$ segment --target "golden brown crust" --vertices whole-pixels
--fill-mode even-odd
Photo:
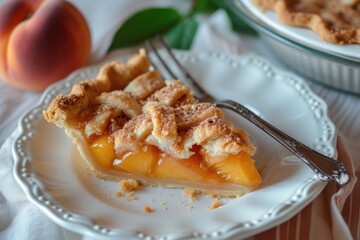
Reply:
[[[101,95],[95,98],[95,103],[100,104],[104,104],[109,106],[113,106],[114,108],[119,109],[123,112],[130,118],[132,118],[142,113],[142,108],[140,104],[129,94],[125,92],[120,90],[115,91],[102,93]]]
[[[185,104],[189,102],[196,102],[193,96],[193,94],[189,86],[186,86],[181,83],[181,81],[177,80],[172,80],[174,81],[169,81],[165,82],[166,86],[153,93],[147,100],[147,102],[160,102],[166,105],[172,106],[177,105]],[[189,98],[193,99],[193,101],[190,101]]]
[[[146,99],[148,97],[156,91],[164,87],[165,86],[165,82],[157,71],[152,71],[141,75],[132,81],[125,87],[124,91],[130,94],[138,101]]]
[[[276,12],[279,19],[284,23],[292,26],[308,28],[319,34],[320,39],[324,41],[339,44],[345,44],[360,43],[360,4],[358,0],[298,0],[294,1],[288,0],[254,0],[254,3],[261,7],[264,10],[272,9]]]
[[[92,135],[99,135],[103,134],[106,130],[107,126],[111,123],[112,119],[118,119],[117,117],[121,115],[122,112],[121,109],[116,108],[112,106],[106,105],[100,105],[96,110],[97,112],[86,122],[84,131],[86,136],[89,137]]]
[[[147,144],[155,146],[165,152],[178,158],[188,158],[194,154],[191,150],[193,145],[203,146],[210,155],[217,156],[225,156],[231,154],[236,154],[243,150],[252,156],[255,151],[255,147],[251,144],[247,134],[240,129],[236,128],[230,123],[225,120],[223,114],[215,105],[208,103],[198,103],[196,104],[184,105],[176,107],[172,107],[163,104],[147,105],[145,112],[141,115],[132,119],[120,130],[113,134],[115,141],[115,148],[118,156],[130,151],[135,151],[142,147],[143,142]]]
[[[97,96],[104,92],[109,92],[114,90],[123,89],[132,80],[138,76],[148,71],[150,63],[146,56],[145,50],[140,50],[139,54],[129,60],[129,62],[125,64],[118,62],[113,62],[104,66],[100,71],[96,79],[92,80],[86,80],[74,85],[69,95],[65,96],[61,94],[54,99],[53,100],[47,110],[43,111],[43,115],[48,122],[52,122],[60,127],[64,127],[68,119],[76,115],[91,105]]]

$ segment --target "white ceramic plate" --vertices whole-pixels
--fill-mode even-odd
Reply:
[[[305,28],[295,27],[289,26],[284,24],[279,21],[276,15],[273,11],[268,11],[264,12],[257,6],[253,2],[253,0],[241,0],[242,3],[240,3],[240,0],[236,0],[237,4],[241,4],[242,4],[253,14],[259,19],[268,27],[280,35],[292,40],[296,42],[314,49],[322,51],[326,53],[330,53],[343,58],[348,59],[355,61],[360,62],[359,54],[360,50],[360,44],[353,44],[343,45],[328,43],[320,40],[317,34],[311,30]]]
[[[19,123],[20,134],[14,144],[13,152],[16,162],[14,172],[16,178],[30,200],[43,210],[53,221],[70,230],[95,237],[162,239],[198,238],[213,239],[244,238],[275,226],[287,220],[296,214],[319,194],[325,185],[313,173],[310,169],[273,140],[244,119],[228,113],[227,116],[249,132],[252,140],[258,148],[255,158],[257,166],[262,170],[263,182],[258,190],[236,199],[223,199],[224,205],[217,209],[211,210],[207,209],[215,199],[203,195],[198,201],[189,202],[180,189],[147,188],[135,193],[137,200],[128,202],[116,196],[118,189],[116,182],[102,180],[88,174],[87,167],[77,153],[69,138],[58,128],[44,120],[41,113],[48,105],[53,97],[61,93],[68,94],[73,83],[95,76],[101,64],[75,72],[64,81],[47,89],[38,105],[24,116]],[[201,53],[175,52],[178,58],[211,94],[219,98],[230,98],[246,105],[271,123],[313,148],[327,155],[336,156],[335,141],[336,137],[335,128],[327,116],[327,108],[324,102],[313,93],[303,81],[294,75],[278,71],[265,60],[255,56],[235,56],[216,53]],[[144,213],[143,208],[146,204],[155,210],[151,213]],[[116,54],[110,58],[125,59],[129,57]]]

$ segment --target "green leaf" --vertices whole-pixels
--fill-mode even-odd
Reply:
[[[193,10],[196,12],[202,12],[209,13],[214,11],[218,9],[219,7],[215,4],[213,0],[196,0],[194,3]]]
[[[182,21],[174,27],[166,34],[166,38],[170,46],[173,48],[181,49],[186,50],[190,49],[193,40],[197,30],[198,26],[198,24],[194,17],[188,17]]]
[[[232,26],[235,31],[251,34],[256,35],[257,33],[254,29],[247,24],[241,17],[241,16],[235,14],[229,10],[226,10],[227,13],[232,24]]]
[[[167,31],[179,22],[182,18],[178,11],[172,8],[149,8],[138,12],[133,15],[123,23],[123,24],[117,31],[110,46],[108,51],[119,48],[126,47],[139,43],[146,39]]]

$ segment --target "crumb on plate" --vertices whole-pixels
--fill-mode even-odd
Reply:
[[[145,205],[143,209],[145,211],[143,212],[149,213],[153,212],[153,209],[147,205]]]
[[[118,197],[122,197],[124,195],[123,192],[119,191],[115,192],[115,195]]]
[[[185,188],[187,189],[184,189],[183,194],[184,196],[188,197],[191,202],[192,202],[198,199],[198,197],[200,193],[200,191],[193,189],[189,188]]]
[[[218,199],[216,200],[210,205],[208,209],[210,210],[218,208],[221,206],[222,206],[223,203],[219,200]]]
[[[127,192],[131,192],[140,188],[141,184],[138,180],[130,179],[124,179],[119,182],[119,188],[124,191]]]

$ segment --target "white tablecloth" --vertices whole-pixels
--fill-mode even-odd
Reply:
[[[15,181],[12,175],[13,158],[11,152],[11,147],[16,135],[16,125],[19,117],[39,100],[41,94],[22,91],[11,87],[0,81],[0,207],[0,239],[84,239],[88,237],[63,229],[55,224],[41,211],[27,200],[24,194]],[[89,24],[92,34],[92,63],[104,57],[114,32],[127,17],[140,8],[156,5],[173,5],[183,11],[189,8],[189,1],[173,1],[159,0],[149,1],[130,0],[112,1],[108,0],[97,3],[86,1],[74,0],[75,4],[84,14]],[[312,220],[313,226],[322,226],[323,230],[307,227],[310,231],[306,238],[316,239],[319,235],[328,239],[334,238],[351,239],[351,233],[354,238],[360,239],[358,229],[359,221],[359,197],[352,193],[346,201],[342,217],[339,212],[329,213],[329,208],[325,208],[324,212],[314,211],[328,199],[324,191],[324,197],[314,201],[313,205],[303,210],[303,214],[295,217],[287,223],[268,231],[262,235],[254,236],[253,239],[270,239],[278,234],[278,239],[288,239],[292,236],[301,235],[299,231],[293,235],[288,231],[291,221],[295,222],[306,214],[313,213]],[[192,51],[203,51],[214,50],[235,53],[246,53],[251,52],[268,58],[278,67],[287,70],[273,55],[258,37],[234,33],[231,28],[224,12],[220,10],[208,17],[202,19],[202,23],[192,47]],[[328,103],[330,116],[337,128],[340,138],[340,144],[344,144],[353,161],[355,170],[359,169],[360,161],[360,98],[328,89],[322,86],[309,82],[312,89]],[[315,222],[319,219],[325,223],[316,225]],[[343,156],[348,153],[341,149]],[[331,214],[335,222],[328,218]],[[327,223],[322,214],[326,214]],[[356,190],[360,190],[358,186],[354,186]]]

